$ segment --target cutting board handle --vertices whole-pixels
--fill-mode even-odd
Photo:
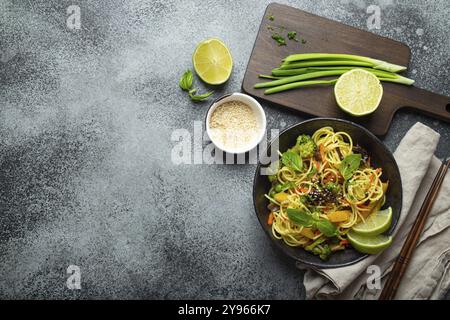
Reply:
[[[398,108],[410,108],[415,109],[423,113],[447,122],[450,122],[450,98],[446,96],[438,94],[422,89],[412,86],[407,89],[407,94],[402,96],[401,100],[401,104]]]

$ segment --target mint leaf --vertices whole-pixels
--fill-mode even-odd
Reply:
[[[291,151],[288,151],[282,154],[282,163],[286,166],[296,171],[301,171],[303,166],[301,157],[296,153]]]
[[[312,216],[306,212],[296,209],[288,208],[287,211],[288,216],[291,221],[305,227],[310,227],[314,224],[314,220]]]
[[[346,156],[340,165],[340,172],[344,178],[345,180],[349,180],[352,176],[355,171],[359,168],[361,160],[361,154],[353,154]]]

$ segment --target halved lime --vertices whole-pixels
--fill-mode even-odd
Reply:
[[[392,242],[392,237],[383,235],[371,236],[365,236],[356,233],[351,229],[347,235],[350,243],[354,248],[360,252],[370,254],[377,254],[381,252],[390,246]]]
[[[231,54],[228,48],[221,40],[214,38],[202,41],[198,44],[193,55],[193,62],[194,68],[199,77],[205,82],[212,85],[218,85],[227,81],[230,77],[233,65],[233,62]]]
[[[386,231],[390,227],[392,220],[392,209],[390,206],[389,208],[372,213],[365,221],[366,222],[361,222],[352,227],[354,232],[362,235],[371,236],[375,236],[380,234]]]
[[[342,110],[354,116],[363,116],[373,113],[379,106],[383,93],[383,88],[378,78],[374,74],[362,69],[353,69],[341,75],[335,85],[334,90],[335,96],[337,103]]]

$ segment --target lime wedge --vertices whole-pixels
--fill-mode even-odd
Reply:
[[[230,77],[233,65],[232,55],[226,45],[221,40],[214,38],[202,41],[198,44],[193,55],[193,63],[195,71],[202,80],[208,84],[215,85],[221,84],[227,81]]]
[[[341,75],[335,85],[334,90],[335,96],[337,103],[342,110],[354,116],[363,116],[373,113],[379,106],[383,93],[383,88],[378,78],[374,74],[362,69],[353,69]]]
[[[372,254],[377,254],[381,252],[385,249],[389,247],[392,242],[392,237],[383,235],[371,236],[366,236],[358,234],[351,230],[347,235],[350,243],[355,249],[363,253]]]
[[[390,207],[388,208],[371,214],[365,221],[366,222],[361,222],[352,227],[353,231],[356,233],[367,236],[375,236],[380,234],[386,231],[390,227],[392,220],[392,208]]]

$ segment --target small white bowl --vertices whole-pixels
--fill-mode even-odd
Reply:
[[[206,119],[206,130],[209,137],[216,147],[223,151],[227,153],[234,154],[240,154],[245,153],[253,149],[260,143],[263,138],[265,134],[266,128],[266,118],[265,113],[259,102],[250,96],[245,94],[239,93],[233,93],[221,97],[214,101],[210,107],[207,112]],[[218,106],[229,101],[240,101],[251,107],[256,117],[256,120],[258,124],[258,129],[257,138],[253,141],[247,145],[240,148],[228,148],[223,145],[218,141],[214,141],[214,137],[211,135],[210,120],[211,116],[215,110]]]

